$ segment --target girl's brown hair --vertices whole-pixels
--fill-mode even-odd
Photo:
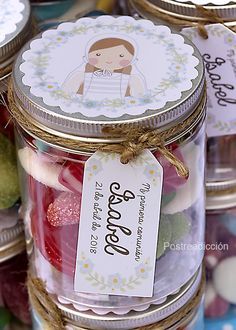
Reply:
[[[130,54],[134,55],[135,50],[132,44],[129,42],[125,40],[118,38],[105,38],[107,39],[103,39],[99,40],[92,45],[89,50],[89,53],[97,50],[102,49],[110,48],[122,45],[128,50]]]
[[[92,52],[97,50],[110,48],[123,45],[128,51],[130,54],[134,55],[135,51],[134,46],[129,42],[125,40],[118,38],[107,38],[99,40],[93,44],[90,48],[88,53]],[[113,71],[116,72],[126,74],[130,74],[132,67],[131,65],[128,66],[122,69],[117,70]],[[85,71],[86,72],[93,72],[99,69],[93,66],[88,63],[86,66]]]
[[[130,54],[134,55],[135,51],[134,46],[129,42],[125,40],[118,38],[107,38],[96,41],[92,46],[91,46],[88,52],[89,53],[98,50],[103,49],[110,48],[122,45],[127,49]],[[129,66],[122,68],[124,69],[114,70],[114,72],[119,73],[130,75],[132,68],[131,64]],[[92,65],[88,63],[87,63],[85,67],[85,73],[97,71],[99,69]],[[82,94],[83,92],[83,86],[85,84],[82,84],[79,89],[77,93]],[[130,90],[129,85],[126,92],[126,96],[130,96]]]

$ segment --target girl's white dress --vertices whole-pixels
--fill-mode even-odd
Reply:
[[[108,100],[117,99],[122,99],[125,97],[130,77],[130,75],[119,73],[113,73],[109,71],[102,70],[98,70],[90,73],[85,73],[84,78],[83,99],[88,100],[94,100],[101,101],[105,99],[110,99]]]

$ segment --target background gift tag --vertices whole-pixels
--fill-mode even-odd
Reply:
[[[153,293],[154,273],[156,261],[156,254],[162,190],[163,170],[161,166],[150,151],[146,150],[136,159],[125,165],[121,163],[119,155],[97,152],[86,161],[85,169],[82,200],[75,277],[74,287],[76,291],[92,293],[122,295],[129,296],[150,297]]]
[[[208,111],[207,134],[210,137],[232,134],[236,134],[236,33],[221,24],[212,24],[206,26],[209,38],[205,40],[198,33],[197,28],[185,28],[182,32],[190,39],[194,42],[202,54],[205,65],[207,82],[208,96]]]

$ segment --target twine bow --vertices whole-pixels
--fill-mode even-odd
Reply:
[[[188,168],[184,165],[182,161],[178,159],[175,155],[165,147],[164,136],[156,130],[152,130],[145,128],[130,128],[112,127],[108,127],[103,129],[103,133],[108,135],[112,137],[116,137],[125,136],[127,139],[119,144],[110,144],[100,148],[101,151],[108,152],[113,152],[118,153],[122,156],[120,156],[121,163],[126,164],[130,161],[136,158],[145,149],[151,149],[153,148],[166,158],[176,169],[177,175],[184,177],[188,177],[189,173]]]
[[[143,128],[134,126],[132,127],[127,126],[107,127],[103,127],[102,133],[112,138],[117,137],[121,138],[124,137],[124,141],[115,143],[87,142],[57,136],[42,129],[34,124],[26,111],[23,112],[15,102],[12,84],[10,80],[8,91],[8,99],[9,105],[8,109],[12,116],[21,127],[44,141],[57,145],[89,153],[95,152],[99,150],[104,152],[117,153],[121,155],[120,159],[123,164],[127,163],[138,156],[146,148],[156,150],[169,161],[175,168],[179,176],[188,177],[189,173],[189,170],[177,156],[172,153],[166,146],[167,141],[172,138],[178,136],[178,134],[183,133],[191,126],[196,119],[204,113],[203,109],[205,108],[206,98],[206,87],[204,87],[204,92],[200,102],[193,113],[188,118],[172,127],[162,132],[158,129]]]
[[[208,39],[208,33],[206,29],[205,25],[212,23],[220,23],[228,28],[225,24],[224,20],[215,12],[213,10],[207,9],[200,5],[195,5],[196,8],[198,13],[200,14],[202,18],[206,19],[206,21],[205,22],[201,22],[199,21],[197,26],[199,35],[203,38],[206,39]]]

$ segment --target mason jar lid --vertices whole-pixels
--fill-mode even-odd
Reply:
[[[206,210],[215,210],[226,209],[234,207],[236,207],[236,179],[231,179],[233,180],[221,181],[214,182],[208,181],[206,184]]]
[[[3,69],[12,63],[14,59],[14,56],[19,50],[32,32],[30,28],[30,5],[29,0],[11,0],[3,1],[5,0],[0,0],[0,79],[6,78],[1,76],[1,69]]]
[[[23,114],[36,126],[48,132],[58,136],[74,138],[78,137],[101,137],[103,127],[113,125],[126,125],[166,129],[181,122],[193,113],[202,97],[204,90],[204,75],[203,64],[200,54],[193,44],[183,36],[173,32],[166,26],[156,26],[149,20],[136,20],[131,17],[101,16],[97,18],[82,18],[74,22],[62,23],[57,28],[49,30],[37,36],[22,49],[15,63],[13,74],[13,86],[15,102]]]
[[[212,10],[224,20],[227,21],[236,21],[236,1],[226,0],[190,0],[192,1],[186,0],[149,0],[147,1],[155,5],[165,13],[180,18],[191,20],[191,21],[204,20],[199,13],[195,5],[200,5],[207,9]],[[134,5],[136,1],[131,0],[131,4],[133,1]]]
[[[8,228],[5,229],[0,232],[0,263],[1,263],[19,254],[25,250],[24,229],[23,221],[18,221],[16,225],[12,227]]]
[[[112,313],[105,315],[98,315],[90,311],[88,312],[79,312],[70,305],[64,305],[57,302],[57,305],[61,311],[67,325],[68,325],[68,329],[78,329],[84,328],[97,330],[128,329],[132,329],[150,324],[154,324],[165,319],[179,310],[195,296],[202,278],[202,269],[200,268],[190,281],[186,283],[177,294],[169,296],[164,303],[160,305],[152,305],[148,310],[135,312],[133,311],[123,315],[116,315]]]

